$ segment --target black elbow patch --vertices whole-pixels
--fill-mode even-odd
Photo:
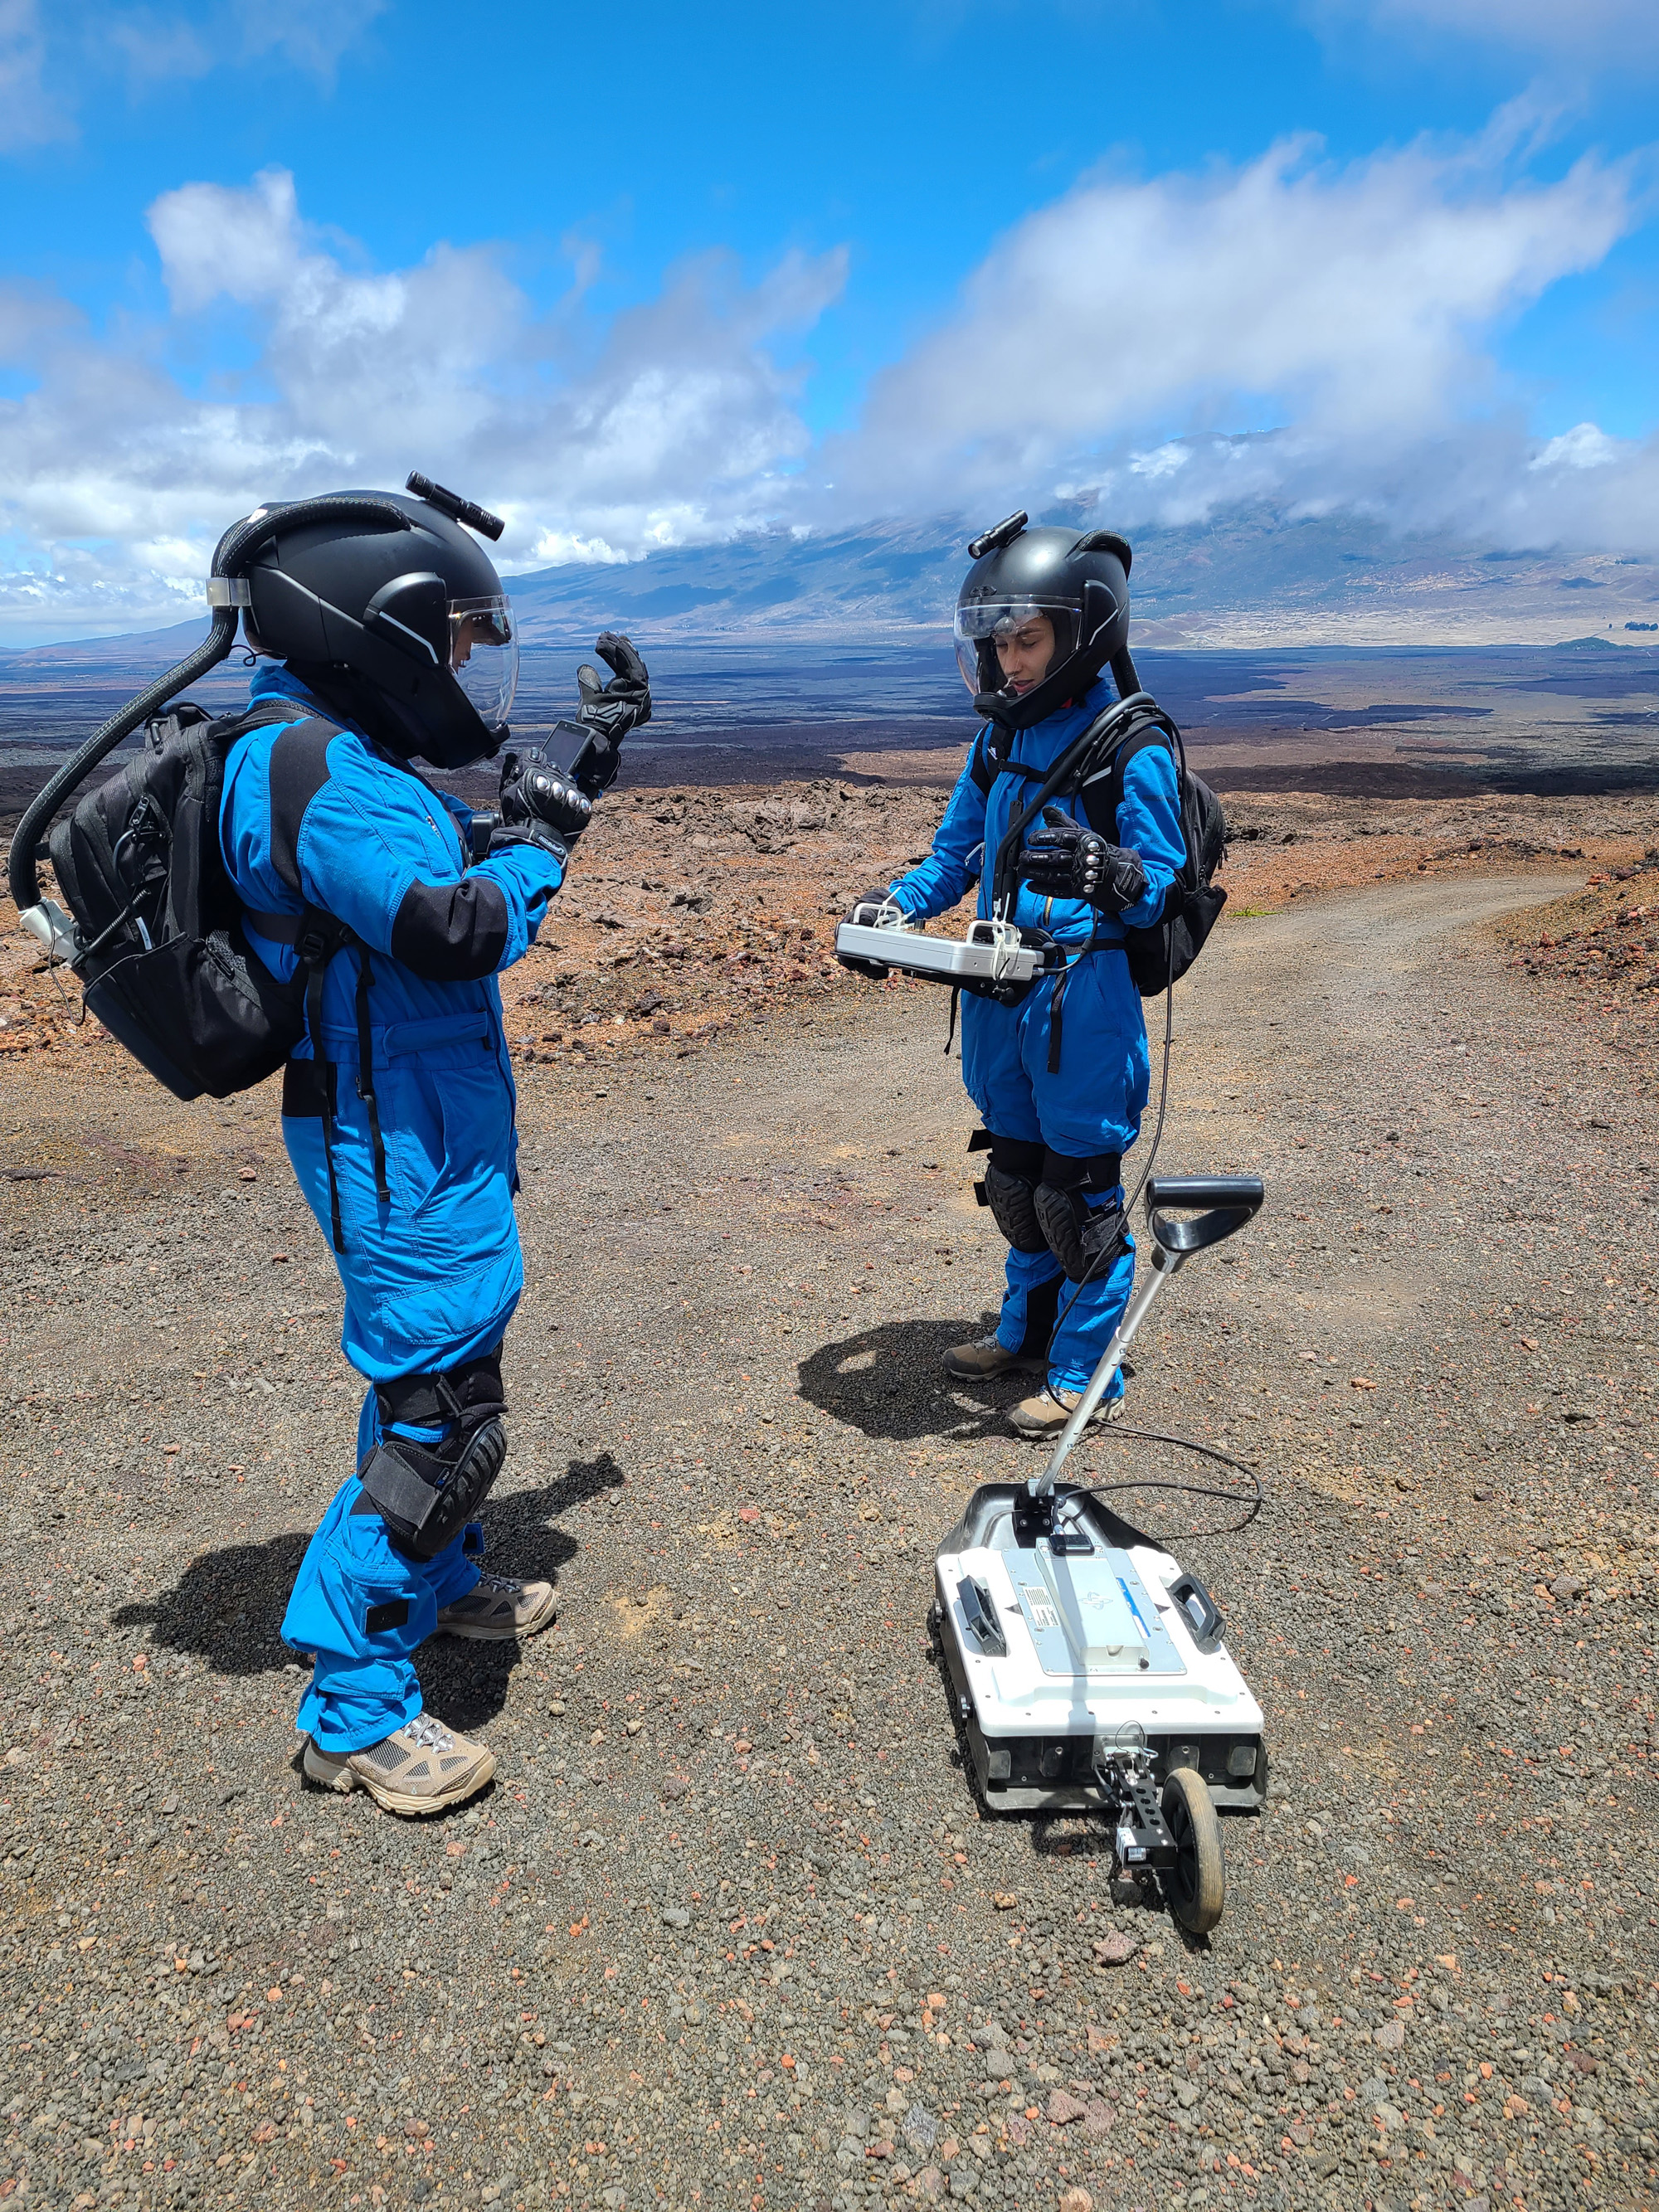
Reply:
[[[501,888],[487,876],[471,874],[452,885],[412,883],[400,904],[392,927],[392,955],[421,977],[435,981],[477,981],[496,971],[508,940],[508,908]]]

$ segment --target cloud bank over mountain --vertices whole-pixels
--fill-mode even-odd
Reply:
[[[1060,474],[1097,487],[1126,520],[1196,521],[1221,507],[1273,498],[1302,513],[1350,506],[1411,529],[1445,528],[1553,544],[1587,532],[1595,543],[1650,532],[1654,454],[1620,447],[1589,423],[1550,443],[1530,440],[1516,400],[1502,390],[1488,348],[1492,333],[1561,279],[1597,265],[1637,217],[1640,191],[1632,166],[1583,159],[1548,185],[1514,170],[1528,118],[1516,110],[1470,146],[1415,145],[1340,167],[1322,160],[1315,141],[1285,141],[1247,167],[1144,181],[1106,176],[1085,182],[1001,238],[965,287],[957,314],[876,380],[863,425],[842,447],[842,487],[871,499],[884,484],[927,501],[948,484],[987,495]]]
[[[615,562],[769,529],[821,533],[865,519],[1083,499],[1125,524],[1188,525],[1238,510],[1334,514],[1499,545],[1659,550],[1659,449],[1583,424],[1542,440],[1495,363],[1497,337],[1551,288],[1599,266],[1646,213],[1650,181],[1640,161],[1585,155],[1557,174],[1540,167],[1536,112],[1515,106],[1473,140],[1429,139],[1337,162],[1311,137],[1285,138],[1253,161],[1145,178],[1109,164],[1005,231],[939,318],[872,376],[851,420],[825,437],[808,427],[811,332],[848,285],[848,250],[785,252],[757,276],[715,252],[671,267],[653,298],[606,319],[592,305],[596,255],[574,248],[567,294],[544,309],[520,286],[507,246],[434,245],[410,266],[377,270],[351,241],[308,222],[293,176],[271,167],[243,185],[193,182],[156,197],[146,218],[167,309],[93,323],[49,288],[0,288],[1,529],[13,556],[0,582],[0,636],[134,628],[193,612],[217,531],[254,504],[337,485],[397,483],[416,465],[503,513],[509,566]],[[230,333],[240,365],[201,369]]]

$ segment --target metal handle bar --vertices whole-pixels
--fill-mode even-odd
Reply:
[[[1257,1212],[1266,1195],[1261,1180],[1255,1177],[1165,1177],[1150,1179],[1146,1193],[1153,1240],[1149,1277],[1133,1292],[1113,1337],[1065,1426],[1042,1476],[1030,1479],[1027,1492],[1034,1499],[1049,1496],[1066,1460],[1080,1438],[1156,1297],[1191,1255],[1235,1232]],[[1169,1206],[1204,1206],[1211,1208],[1193,1221],[1176,1222],[1158,1209]]]
[[[1146,1190],[1149,1224],[1154,1238],[1166,1251],[1188,1255],[1204,1249],[1235,1233],[1251,1219],[1264,1202],[1265,1190],[1261,1178],[1253,1176],[1163,1176],[1150,1179]],[[1168,1207],[1206,1208],[1195,1220],[1170,1220],[1161,1209]]]

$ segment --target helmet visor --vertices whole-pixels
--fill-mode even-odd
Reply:
[[[508,598],[504,594],[449,601],[450,664],[456,680],[485,726],[494,731],[506,727],[515,694],[519,669],[518,629]]]
[[[1049,665],[1054,653],[1069,637],[1077,611],[1072,601],[1029,597],[977,602],[957,607],[954,627],[955,646],[959,669],[970,692],[980,692],[980,651],[981,645],[1004,643],[1034,651],[1044,641],[1042,624],[1048,625]]]

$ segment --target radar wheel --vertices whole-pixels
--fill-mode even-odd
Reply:
[[[1208,1790],[1202,1778],[1192,1768],[1176,1768],[1166,1777],[1161,1808],[1176,1845],[1177,1859],[1164,1875],[1165,1894],[1173,1916],[1182,1928],[1194,1936],[1207,1935],[1222,1918],[1224,1903],[1224,1875],[1218,1819]]]

